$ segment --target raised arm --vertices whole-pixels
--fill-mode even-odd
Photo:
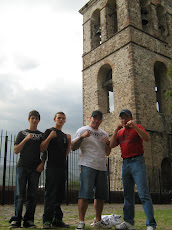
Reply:
[[[136,125],[134,124],[132,120],[128,122],[127,123],[128,128],[129,127],[133,127],[131,128],[135,129],[136,133],[137,132],[141,139],[147,142],[151,141],[150,140],[150,137],[148,133],[140,128]]]
[[[118,131],[123,127],[120,123],[115,130],[110,141],[110,148],[113,148],[117,146],[118,144],[117,139],[116,139]]]
[[[47,149],[49,144],[51,140],[51,139],[55,138],[57,134],[56,133],[54,130],[52,131],[51,132],[46,139],[42,141],[40,147],[40,151],[43,152]]]
[[[71,149],[74,151],[78,149],[79,149],[80,146],[84,138],[89,137],[90,136],[90,132],[88,130],[82,134],[79,138],[73,141],[72,141],[71,145]]]
[[[22,151],[22,150],[24,146],[27,141],[33,138],[32,134],[28,134],[19,144],[15,145],[14,146],[14,153],[17,154]]]

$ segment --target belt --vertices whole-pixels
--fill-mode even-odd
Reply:
[[[131,160],[136,158],[140,156],[142,156],[142,154],[140,155],[138,155],[126,158],[123,158],[123,160]]]

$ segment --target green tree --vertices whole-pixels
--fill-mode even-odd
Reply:
[[[169,102],[169,104],[172,111],[172,82],[171,84],[172,80],[172,59],[171,61],[168,72],[167,74],[170,80],[170,89],[166,91],[165,96],[166,98]]]

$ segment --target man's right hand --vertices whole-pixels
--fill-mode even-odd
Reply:
[[[117,132],[124,127],[120,124],[119,123],[115,131],[117,131]]]
[[[89,137],[90,136],[90,132],[88,130],[84,132],[81,136],[83,138]]]
[[[56,137],[57,135],[56,131],[52,130],[50,134],[49,133],[49,138],[52,139]]]
[[[83,139],[89,137],[90,136],[90,132],[88,130],[84,132],[78,139],[74,140],[71,144],[71,149],[74,151],[78,149],[79,149],[80,146]]]
[[[26,142],[34,138],[33,137],[33,136],[30,132],[19,144],[15,145],[14,146],[14,153],[17,154],[20,152],[21,152],[21,151],[23,148]]]
[[[25,138],[26,142],[27,141],[34,138],[33,137],[33,136],[30,132]]]
[[[122,124],[118,124],[118,125],[114,132],[110,141],[110,145],[109,145],[111,149],[117,146],[118,144],[116,139],[118,131],[123,128]]]

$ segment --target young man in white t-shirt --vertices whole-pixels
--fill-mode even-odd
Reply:
[[[88,206],[88,200],[94,199],[94,205],[96,214],[96,218],[93,227],[98,228],[109,228],[113,227],[101,220],[101,215],[103,210],[104,202],[108,197],[107,169],[106,168],[106,158],[110,153],[111,150],[109,146],[109,138],[107,133],[101,129],[99,127],[102,122],[103,115],[100,111],[97,110],[92,112],[89,125],[82,127],[76,131],[76,135],[72,142],[71,147],[73,151],[80,148],[81,150],[81,155],[79,165],[81,167],[80,182],[80,187],[78,199],[79,222],[77,230],[81,230],[85,229],[85,225],[84,220],[85,216]]]

